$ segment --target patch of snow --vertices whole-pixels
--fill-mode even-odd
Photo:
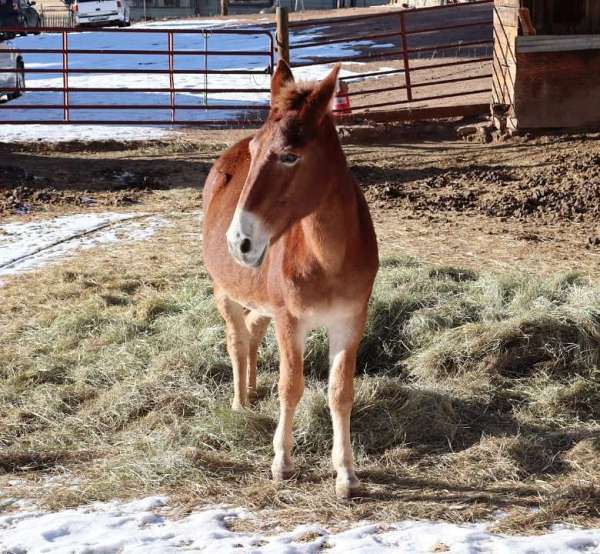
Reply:
[[[108,212],[62,216],[51,219],[24,223],[9,223],[0,225],[0,275],[10,275],[32,270],[75,253],[80,250],[104,244],[122,241],[139,241],[147,239],[159,229],[169,223],[164,218],[145,214]]]
[[[229,529],[231,521],[253,517],[243,509],[219,507],[196,511],[182,519],[169,519],[165,511],[169,501],[165,497],[156,496],[131,502],[96,503],[89,506],[52,513],[33,510],[0,515],[0,551],[10,553],[51,553],[56,554],[79,553],[170,554],[184,551],[212,553],[249,552],[260,554],[308,554],[324,550],[333,554],[378,554],[382,553],[417,554],[439,551],[469,554],[483,553],[514,554],[572,554],[584,552],[597,552],[600,548],[600,529],[573,529],[560,526],[542,536],[510,536],[491,533],[487,530],[493,523],[464,524],[460,525],[441,522],[405,521],[389,525],[359,524],[345,532],[333,533],[319,525],[302,525],[290,532],[272,534],[235,532]]]
[[[208,19],[171,19],[163,21],[154,21],[134,23],[130,28],[151,28],[162,29],[166,28],[171,29],[210,29],[235,28],[243,24],[241,21],[233,19],[222,20],[214,18]]]
[[[0,124],[0,142],[30,142],[34,141],[55,142],[61,142],[79,140],[112,140],[116,139],[120,141],[151,140],[171,136],[177,132],[168,127],[148,126],[93,125],[48,125],[36,124],[28,125]]]

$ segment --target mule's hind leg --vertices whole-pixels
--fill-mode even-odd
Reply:
[[[232,410],[240,410],[248,404],[247,373],[249,354],[250,335],[246,326],[244,308],[238,303],[234,301],[224,294],[220,294],[215,291],[216,300],[218,308],[226,323],[226,336],[227,350],[231,360],[233,371],[234,397],[232,404]]]
[[[271,319],[261,315],[256,312],[250,311],[245,318],[247,328],[249,333],[249,347],[247,373],[247,387],[249,400],[256,399],[256,384],[257,354],[258,348],[263,339]]]

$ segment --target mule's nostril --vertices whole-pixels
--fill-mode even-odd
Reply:
[[[251,243],[250,239],[246,238],[241,241],[240,246],[240,250],[242,254],[245,254],[251,251]]]

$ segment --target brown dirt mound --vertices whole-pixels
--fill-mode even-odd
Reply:
[[[548,156],[544,163],[528,168],[508,168],[489,166],[475,167],[464,170],[453,170],[435,172],[430,168],[431,175],[404,182],[404,176],[388,172],[371,172],[366,168],[356,168],[357,177],[367,186],[367,192],[370,201],[379,206],[400,206],[422,213],[458,212],[476,213],[499,218],[513,218],[521,220],[538,219],[547,222],[566,220],[573,221],[596,221],[600,215],[600,153],[556,154]]]
[[[138,203],[143,192],[137,191],[118,191],[108,198],[88,191],[60,191],[51,187],[35,188],[24,186],[19,186],[12,189],[0,189],[0,214],[5,213],[25,214],[43,209],[49,205],[69,205],[86,207],[101,206],[125,206]]]
[[[139,203],[143,195],[151,193],[153,189],[163,188],[154,177],[111,168],[98,171],[91,177],[98,181],[107,183],[106,191],[79,190],[75,186],[64,190],[63,176],[59,174],[55,177],[37,175],[17,166],[0,166],[0,214],[7,213],[24,214],[44,209],[50,205],[66,205],[86,207],[101,206],[124,206]]]

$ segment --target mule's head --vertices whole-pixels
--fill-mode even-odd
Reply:
[[[231,223],[227,232],[227,240],[230,253],[239,263],[256,268],[261,265],[269,245],[276,241],[290,226],[315,210],[327,192],[331,176],[343,158],[330,112],[333,98],[335,94],[339,65],[321,82],[296,84],[288,65],[280,60],[271,83],[271,110],[266,122],[249,143],[251,159],[250,168]]]

